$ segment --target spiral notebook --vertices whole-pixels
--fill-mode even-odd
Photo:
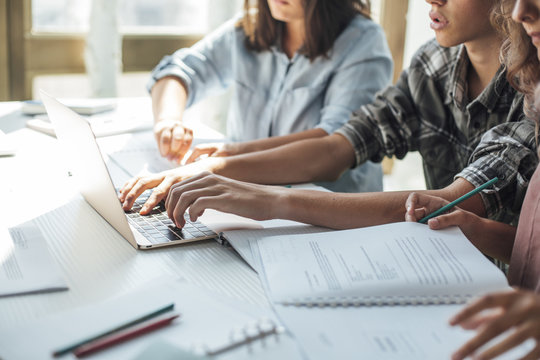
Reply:
[[[427,225],[404,222],[364,228],[331,232],[285,236],[263,239],[257,242],[258,252],[262,269],[260,275],[273,302],[281,305],[318,306],[407,305],[430,304],[460,304],[475,296],[486,292],[508,288],[504,274],[470,243],[457,227],[438,231],[430,230]]]

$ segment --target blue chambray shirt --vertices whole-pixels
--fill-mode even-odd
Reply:
[[[148,85],[149,91],[157,80],[166,76],[176,76],[182,80],[188,89],[188,107],[209,95],[213,95],[234,86],[227,122],[227,136],[230,141],[238,142],[283,135],[319,127],[330,135],[345,124],[354,110],[373,100],[376,92],[390,84],[392,70],[392,60],[383,31],[376,23],[358,15],[338,37],[328,57],[319,56],[312,63],[306,56],[296,53],[291,60],[280,48],[279,43],[268,51],[258,52],[249,50],[244,46],[245,34],[241,28],[235,27],[238,18],[229,21],[190,48],[180,49],[170,56],[165,56],[152,72],[152,77]],[[379,164],[369,162],[360,167],[346,172],[336,182],[320,184],[334,191],[351,192],[382,191],[382,172]]]

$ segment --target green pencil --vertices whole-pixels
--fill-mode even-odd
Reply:
[[[444,206],[430,214],[418,221],[420,223],[426,223],[430,219],[439,215],[449,210],[458,204],[476,194],[491,185],[498,181],[498,177],[495,177],[477,188],[476,188],[464,195]]]

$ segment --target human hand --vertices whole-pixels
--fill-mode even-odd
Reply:
[[[428,220],[427,224],[432,229],[441,229],[453,226],[459,226],[464,233],[472,235],[476,233],[482,221],[482,219],[474,213],[463,210],[456,206],[447,213],[437,216]],[[444,206],[450,203],[446,200],[439,197],[413,192],[408,196],[406,203],[406,208],[405,221],[416,222]]]
[[[185,225],[184,214],[189,207],[190,220],[194,221],[203,214],[205,210],[209,208],[258,220],[273,219],[272,209],[278,208],[272,204],[280,202],[280,193],[284,188],[247,183],[227,178],[207,172],[200,174],[172,186],[165,204],[169,218],[174,221],[177,227],[181,228]]]
[[[204,155],[216,157],[231,156],[239,153],[237,143],[208,143],[206,144],[201,144],[195,147],[186,161],[186,164],[192,163]]]
[[[452,355],[452,360],[461,360],[471,355],[475,359],[491,359],[502,354],[529,339],[536,339],[536,345],[523,359],[540,359],[540,295],[524,290],[518,290],[489,294],[471,303],[450,319],[450,324],[454,326],[459,325],[466,329],[477,329],[476,335]],[[478,349],[507,330],[511,331],[502,340],[479,353],[476,353]]]
[[[193,138],[193,130],[185,126],[178,120],[163,119],[157,122],[154,126],[154,133],[158,146],[161,155],[171,161],[178,163],[182,160],[184,156],[188,151],[191,145]]]
[[[172,185],[202,172],[211,170],[222,165],[220,158],[207,159],[158,173],[143,172],[137,176],[127,181],[122,187],[119,192],[119,198],[122,203],[122,207],[126,211],[131,209],[136,199],[145,191],[153,188],[152,193],[139,212],[143,215],[147,215],[162,200],[167,196]]]
[[[123,210],[127,211],[131,209],[136,199],[146,190],[154,188],[151,194],[140,211],[141,215],[146,215],[165,197],[173,183],[183,178],[178,173],[177,169],[174,169],[158,173],[147,173],[141,174],[127,181],[122,187],[119,192],[119,199],[122,203]]]

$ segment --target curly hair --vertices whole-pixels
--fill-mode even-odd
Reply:
[[[337,38],[358,13],[370,19],[371,4],[369,0],[303,0],[306,39],[301,51],[312,61],[319,56],[327,56]],[[271,46],[275,45],[281,32],[283,22],[274,19],[271,14],[267,0],[245,0],[244,7],[244,16],[236,25],[242,28],[247,35],[245,44],[248,49],[259,52],[269,50]]]
[[[534,105],[534,97],[535,89],[540,79],[540,62],[538,59],[537,50],[524,30],[522,25],[514,21],[511,16],[515,0],[502,0],[499,5],[492,14],[492,22],[497,29],[503,34],[504,40],[501,49],[501,62],[507,67],[507,78],[511,85],[517,90],[525,95],[525,102],[524,111],[529,118],[534,119],[538,119],[538,112]]]

